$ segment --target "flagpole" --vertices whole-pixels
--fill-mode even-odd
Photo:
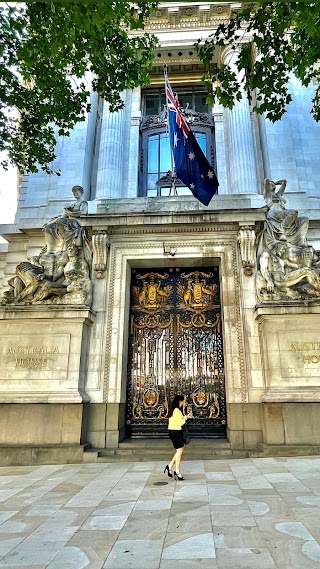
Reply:
[[[173,195],[178,195],[177,192],[175,183],[176,177],[175,165],[174,160],[171,144],[169,144],[170,148],[171,165],[172,179],[172,183],[169,194],[170,196],[172,191],[173,191]],[[167,85],[167,64],[164,64],[164,69],[165,91],[166,102],[167,112],[167,122],[169,134],[170,137],[170,130],[169,111],[168,106]]]

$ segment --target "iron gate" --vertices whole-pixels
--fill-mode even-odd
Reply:
[[[225,390],[219,285],[219,267],[210,267],[199,270],[180,268],[164,270],[132,270],[127,401],[127,435],[131,437],[159,437],[167,434],[168,403],[177,394],[184,394],[185,413],[192,411],[194,418],[188,421],[188,427],[193,436],[216,437],[225,436],[226,422]]]

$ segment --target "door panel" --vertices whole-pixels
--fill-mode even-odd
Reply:
[[[187,423],[192,436],[211,437],[225,436],[226,424],[225,392],[219,285],[219,271],[217,267],[199,269],[139,270],[132,270],[127,401],[127,420],[128,437],[156,437],[167,435],[168,403],[177,394],[183,394],[185,399],[185,412],[192,411],[194,418]]]

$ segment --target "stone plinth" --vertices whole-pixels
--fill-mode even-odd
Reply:
[[[87,308],[63,308],[44,306],[34,306],[14,307],[3,308],[0,313],[0,349],[1,357],[0,386],[0,403],[81,403],[89,400],[85,389],[90,327],[95,319],[93,313]]]
[[[316,304],[292,304],[288,306],[274,304],[267,306],[261,306],[256,309],[256,317],[259,323],[259,330],[260,344],[263,363],[263,372],[265,384],[265,393],[261,401],[270,402],[320,402],[320,306]]]
[[[0,403],[0,446],[4,445],[10,447],[25,445],[26,446],[79,445],[81,437],[81,431],[83,406],[78,404],[10,404]]]

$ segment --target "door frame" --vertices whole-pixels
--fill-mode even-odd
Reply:
[[[226,403],[248,403],[248,393],[245,369],[245,357],[240,302],[240,277],[237,269],[238,265],[237,235],[216,235],[200,232],[195,235],[185,234],[182,242],[180,234],[174,237],[165,235],[159,236],[150,235],[132,236],[129,241],[129,236],[110,238],[109,267],[107,280],[105,368],[104,366],[103,398],[104,402],[122,404],[126,402],[126,393],[128,354],[128,345],[131,268],[183,266],[187,268],[218,265],[220,270],[221,313],[224,353]],[[173,259],[164,255],[164,242],[171,244],[178,251]]]
[[[221,315],[219,266],[211,266],[201,267],[131,268],[131,280],[130,328],[128,342],[128,367],[126,413],[127,437],[132,438],[146,437],[150,438],[167,436],[167,404],[177,392],[186,396],[186,410],[193,410],[195,416],[189,427],[192,438],[226,438],[226,407]],[[156,329],[162,328],[162,339],[166,336],[166,369],[159,370],[157,356],[153,353],[151,364],[155,380],[149,385],[147,376],[143,376],[146,383],[144,387],[151,398],[149,406],[142,394],[142,400],[136,389],[137,376],[132,365],[138,355],[134,348],[134,336],[139,343],[153,328],[153,320],[150,328],[146,320],[154,316],[161,319]],[[201,335],[205,332],[209,343],[214,343],[216,353],[215,368],[219,377],[212,371],[206,370],[208,384],[203,388],[198,379],[198,388],[202,397],[204,388],[208,400],[197,403],[197,398],[194,382],[197,376],[186,377],[182,353],[185,348],[184,340],[194,342],[194,336],[198,337],[198,327]],[[200,284],[205,282],[207,287],[204,293],[204,310],[199,306],[197,311],[194,305],[185,304],[184,299],[185,287],[191,282]],[[153,300],[161,304],[144,306],[140,301],[141,290],[149,291],[149,286],[155,292],[159,286],[162,294]],[[190,320],[204,314],[205,320],[199,326]],[[214,324],[207,325],[208,318],[216,320]],[[164,347],[161,341],[159,346],[154,348],[154,352]],[[218,399],[213,399],[214,392],[218,392]],[[210,364],[206,358],[206,367]],[[189,385],[190,380],[193,384],[193,388]],[[210,416],[217,411],[218,415]]]

